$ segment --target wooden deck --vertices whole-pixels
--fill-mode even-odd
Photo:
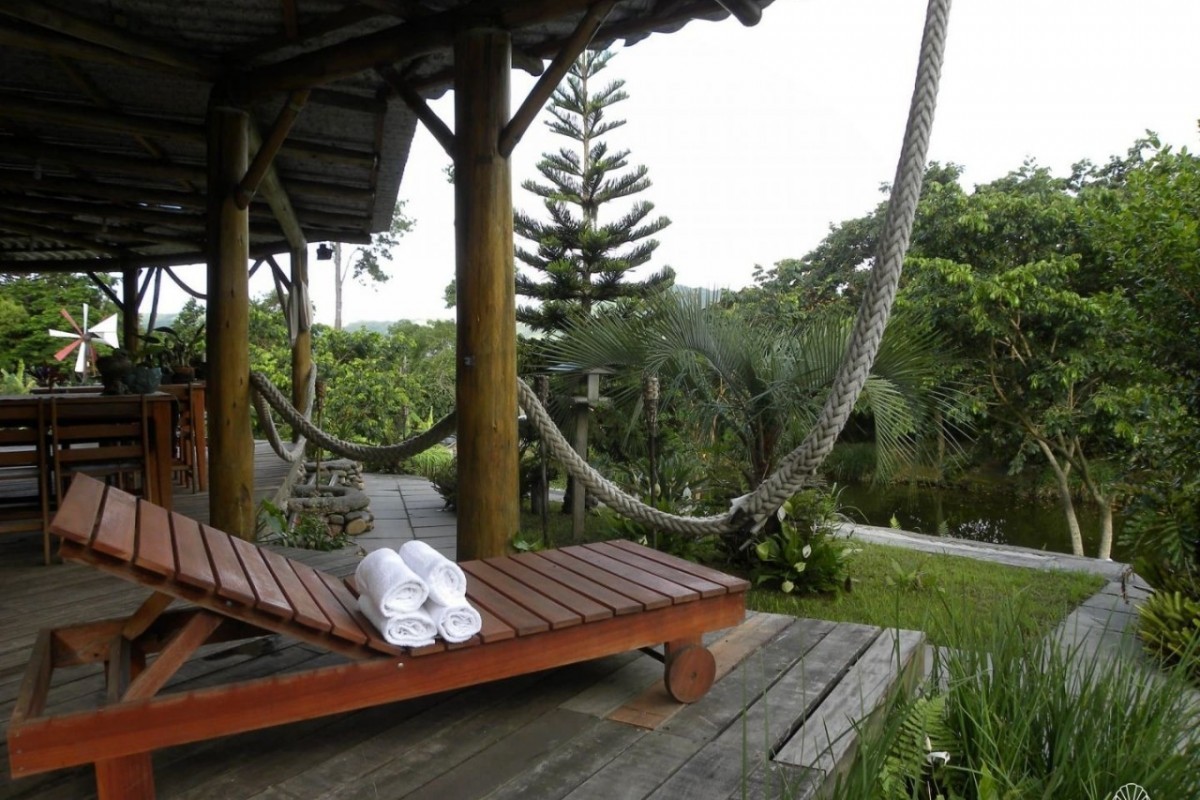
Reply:
[[[361,798],[664,798],[781,797],[808,798],[853,750],[847,730],[922,666],[923,638],[920,634],[752,613],[740,626],[708,637],[718,664],[718,680],[707,696],[689,707],[670,702],[661,684],[662,665],[639,651],[477,687],[156,752],[154,762],[159,797],[198,800]],[[6,731],[22,673],[38,629],[128,615],[148,591],[80,565],[39,566],[37,550],[12,539],[0,543],[0,710]],[[342,658],[277,635],[244,644],[210,646],[183,668],[164,692],[185,691],[243,678],[281,674],[339,662]],[[0,799],[74,800],[95,796],[91,768],[68,769],[13,781],[8,775],[9,749],[0,750]],[[48,712],[93,706],[104,700],[104,680],[95,667],[56,670]],[[293,556],[337,575],[351,574],[358,560],[357,547],[334,553],[288,552]]]

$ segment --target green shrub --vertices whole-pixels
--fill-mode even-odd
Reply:
[[[875,444],[871,442],[860,442],[858,443],[838,443],[830,453],[822,466],[822,471],[829,479],[843,483],[868,483],[873,479],[877,464],[877,456]]]
[[[428,473],[424,475],[431,482],[442,497],[445,503],[445,509],[452,510],[457,507],[457,462],[455,457],[447,462],[432,465]]]
[[[401,462],[397,466],[399,473],[419,475],[427,478],[453,461],[455,457],[454,452],[444,445],[438,444]]]
[[[12,372],[0,367],[0,394],[29,394],[36,385],[36,380],[26,373],[24,361],[18,360],[16,367]]]
[[[1153,657],[1166,666],[1182,665],[1195,684],[1200,685],[1200,601],[1181,592],[1155,591],[1138,608],[1138,635],[1144,647]]]
[[[266,525],[273,530],[267,541],[281,546],[323,551],[337,550],[348,546],[353,539],[343,531],[333,533],[322,515],[306,511],[297,514],[290,525],[274,529],[274,525],[277,519],[265,508],[268,521]],[[260,515],[260,526],[263,519]]]
[[[1153,798],[1200,797],[1200,705],[1178,674],[1153,675],[1132,659],[1088,656],[1078,649],[1068,650],[1052,637],[1023,637],[1020,624],[1025,609],[1011,602],[983,625],[976,615],[947,604],[946,637],[950,645],[926,689],[929,698],[945,698],[942,714],[930,720],[931,706],[901,698],[888,707],[884,722],[862,738],[855,763],[839,781],[835,797],[852,800],[896,797],[977,800],[1023,800],[1028,797],[1061,800],[1109,800],[1120,786],[1136,782]],[[946,751],[949,760],[940,767],[930,763],[930,751]],[[911,741],[918,724],[930,733],[929,744]]]
[[[752,548],[756,561],[752,568],[755,585],[777,588],[784,593],[822,593],[835,591],[843,585],[847,577],[849,545],[832,537],[838,506],[837,491],[807,489],[795,495],[783,504],[778,512],[779,532],[764,535]]]

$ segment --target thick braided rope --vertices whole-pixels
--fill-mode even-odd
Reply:
[[[267,437],[268,442],[279,457],[289,463],[294,463],[303,456],[307,441],[306,437],[302,436],[295,442],[286,445],[279,434],[269,409],[255,383],[255,375],[263,374],[251,372],[252,401]],[[315,395],[316,369],[315,364],[310,367],[307,384],[307,399],[306,408],[303,414],[303,419],[311,419]],[[273,390],[278,391],[263,375],[262,379]]]
[[[917,72],[906,131],[876,259],[847,350],[816,424],[798,447],[782,460],[778,468],[741,506],[740,515],[753,518],[777,508],[808,481],[832,449],[865,384],[890,316],[919,201],[942,66],[951,0],[929,0]]]
[[[705,517],[690,517],[669,514],[646,504],[625,492],[598,472],[571,447],[538,399],[535,392],[523,381],[518,378],[518,400],[552,454],[585,488],[622,516],[637,522],[671,532],[701,536],[731,532],[728,515]]]
[[[736,531],[754,526],[807,484],[834,445],[865,385],[890,315],[920,195],[942,64],[951,0],[929,0],[915,84],[901,153],[875,262],[847,349],[817,422],[799,446],[781,461],[779,468],[750,495],[736,500],[730,514],[716,517],[686,517],[664,513],[627,494],[597,472],[571,448],[527,385],[519,381],[519,400],[555,456],[584,486],[617,512],[629,519],[673,532],[701,535]]]
[[[303,415],[293,406],[277,387],[261,372],[252,372],[250,377],[255,406],[269,438],[273,435],[278,438],[270,411],[271,407],[297,430],[309,439],[330,451],[349,458],[387,463],[407,458],[428,449],[456,431],[456,415],[451,413],[434,424],[429,430],[401,442],[389,445],[373,446],[351,442],[335,437],[312,424],[307,414]],[[294,460],[280,453],[281,457],[290,461]]]

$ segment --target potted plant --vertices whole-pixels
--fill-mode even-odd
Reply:
[[[153,329],[150,334],[158,334],[157,339],[161,348],[161,361],[164,371],[169,370],[171,374],[171,381],[178,383],[187,383],[195,378],[195,364],[204,341],[205,326],[201,324],[192,330],[178,330],[169,326],[160,326]]]
[[[126,389],[126,382],[133,369],[134,365],[129,353],[123,349],[117,348],[110,353],[99,356],[96,360],[96,367],[104,387],[103,394],[122,394]]]

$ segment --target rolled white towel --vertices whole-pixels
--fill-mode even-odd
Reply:
[[[360,599],[360,606],[372,606],[377,617],[389,616],[419,610],[429,595],[429,590],[424,580],[410,568],[396,551],[388,548],[381,548],[370,553],[361,561],[356,569],[355,577]]]
[[[460,567],[426,543],[418,540],[411,540],[400,547],[399,553],[410,569],[423,579],[429,588],[428,599],[445,606],[454,606],[463,604],[467,588],[466,577]]]
[[[363,613],[373,624],[388,643],[399,646],[421,647],[433,644],[437,631],[437,627],[428,613],[422,609],[389,615],[382,615],[374,605],[369,602],[364,602],[366,596],[359,596],[359,606]]]
[[[423,607],[433,621],[440,636],[448,642],[453,643],[464,642],[480,632],[482,625],[480,613],[464,601],[450,605],[445,605],[429,600]]]

